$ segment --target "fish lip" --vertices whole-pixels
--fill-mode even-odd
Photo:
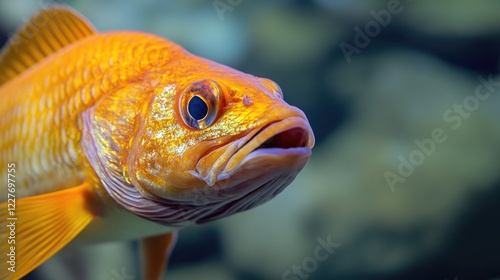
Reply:
[[[309,157],[314,144],[314,135],[310,126],[305,116],[297,115],[299,116],[290,116],[282,119],[269,122],[267,124],[251,130],[228,143],[210,150],[213,152],[223,149],[222,153],[218,158],[208,169],[202,163],[205,157],[210,155],[210,152],[201,156],[194,170],[189,170],[188,173],[204,182],[209,186],[214,186],[219,182],[228,179],[243,165],[249,161],[268,155],[287,157]],[[278,148],[272,148],[258,149],[261,144],[278,134],[298,128],[303,143],[300,147]]]
[[[294,157],[309,157],[314,146],[315,142],[314,135],[307,119],[297,116],[287,118],[272,122],[260,128],[250,137],[246,137],[247,139],[232,156],[228,159],[222,172],[217,175],[217,181],[227,179],[237,170],[247,162],[256,158],[271,155]],[[266,147],[265,143],[272,140],[281,141],[291,140],[295,142],[282,143],[276,146]],[[286,139],[287,136],[295,136],[299,139]],[[280,136],[283,139],[275,139]]]

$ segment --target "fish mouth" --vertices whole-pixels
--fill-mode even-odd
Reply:
[[[261,128],[255,129],[224,145],[212,148],[209,152],[201,156],[195,170],[187,171],[193,176],[205,182],[207,186],[214,186],[233,177],[238,170],[243,169],[251,169],[259,160],[267,157],[275,160],[280,159],[284,161],[291,161],[298,157],[309,157],[314,144],[314,136],[308,122],[304,117],[294,116],[271,122]]]
[[[305,119],[298,117],[291,117],[278,121],[272,122],[261,128],[246,141],[243,146],[236,151],[229,159],[223,171],[217,175],[217,180],[223,180],[229,178],[238,168],[244,165],[248,162],[253,161],[260,157],[273,156],[281,156],[292,157],[309,156],[314,145],[314,137],[311,129],[308,123]]]

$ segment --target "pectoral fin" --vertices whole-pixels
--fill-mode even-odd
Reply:
[[[94,216],[89,207],[89,194],[88,183],[76,187],[51,193],[19,199],[12,201],[2,202],[0,206],[0,212],[1,230],[0,234],[2,242],[0,248],[2,259],[7,255],[9,259],[0,263],[0,278],[5,280],[20,279],[57,252],[68,243],[90,223]],[[15,261],[9,263],[10,259]]]
[[[173,231],[163,235],[155,236],[147,238],[141,240],[141,245],[143,261],[143,279],[148,280],[156,280],[161,279],[162,275],[165,270],[167,265],[168,259],[174,247],[177,240],[177,232]]]

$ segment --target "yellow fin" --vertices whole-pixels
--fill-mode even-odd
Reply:
[[[86,37],[96,33],[95,29],[85,18],[69,7],[64,5],[52,5],[39,11],[32,16],[30,20],[26,22],[16,34],[11,37],[9,41],[0,53],[0,85],[4,84],[49,55],[65,47]]]
[[[7,255],[7,261],[0,262],[0,279],[8,280],[13,279],[19,279],[37,267],[67,244],[91,222],[94,216],[89,207],[89,195],[88,183],[76,187],[42,195],[24,198],[15,200],[15,209],[11,208],[13,201],[2,202],[0,206],[1,236],[0,252],[3,261]],[[14,243],[9,244],[9,240],[14,240]],[[16,262],[9,263],[11,259]],[[14,255],[13,259],[9,255]]]
[[[141,242],[141,248],[143,260],[142,262],[143,270],[143,280],[156,280],[161,279],[167,265],[168,259],[176,243],[177,239],[177,232],[173,231],[166,234],[142,239]]]

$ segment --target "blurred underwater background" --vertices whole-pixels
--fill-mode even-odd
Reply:
[[[84,15],[100,30],[137,30],[157,34],[179,44],[191,52],[254,75],[272,79],[280,85],[288,102],[304,110],[314,130],[317,142],[308,165],[291,185],[277,198],[255,209],[201,226],[190,226],[182,230],[165,277],[170,280],[202,279],[206,280],[329,279],[500,279],[500,1],[362,0],[275,0],[193,0],[189,1],[69,0],[57,2],[68,4]],[[111,243],[60,253],[25,279],[140,279],[140,271],[137,244]],[[0,39],[2,46],[9,36],[38,9],[53,2],[46,0],[0,0]]]

